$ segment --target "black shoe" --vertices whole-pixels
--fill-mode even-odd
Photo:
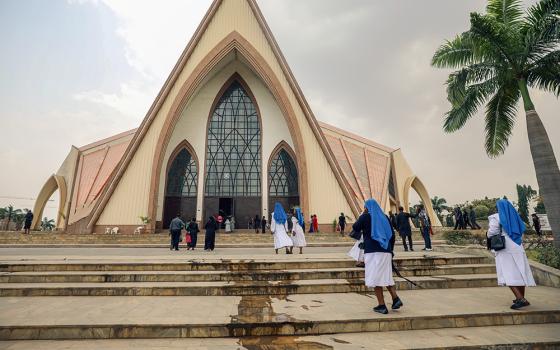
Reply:
[[[407,252],[409,251],[406,247],[404,251]]]
[[[511,309],[516,310],[517,310],[523,307],[529,306],[530,304],[527,300],[523,298],[524,299],[519,299],[515,301],[513,305],[512,304]]]
[[[410,251],[414,251],[414,249],[412,248],[410,248]]]
[[[387,314],[389,313],[387,308],[386,305],[382,304],[384,305],[378,305],[378,306],[373,308],[373,311],[379,313],[383,314]]]
[[[404,305],[403,304],[399,297],[397,297],[397,298],[393,300],[392,309],[395,310],[400,308]]]

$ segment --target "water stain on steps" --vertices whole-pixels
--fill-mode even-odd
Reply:
[[[316,342],[304,341],[292,336],[273,336],[279,329],[279,322],[282,327],[292,323],[293,331],[306,330],[313,327],[313,322],[297,322],[298,326],[294,324],[297,320],[288,314],[280,313],[275,313],[272,306],[271,296],[267,295],[252,295],[242,297],[238,305],[238,314],[231,316],[231,321],[229,331],[231,337],[240,337],[238,343],[243,349],[252,350],[324,350],[333,349],[333,347]],[[263,334],[263,336],[257,336],[251,332],[255,324],[276,323],[272,325],[266,330],[271,334]],[[276,298],[288,300],[287,295],[275,296]]]

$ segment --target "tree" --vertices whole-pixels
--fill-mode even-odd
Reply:
[[[524,222],[529,223],[529,202],[537,195],[537,191],[533,190],[531,186],[523,185],[516,185],[518,197],[518,211],[521,217]]]
[[[16,216],[23,214],[21,213],[23,212],[19,209],[14,209],[13,205],[8,205],[8,206],[2,209],[2,217],[3,219],[7,219],[6,228],[8,231],[10,222],[15,220]]]
[[[536,205],[534,208],[535,213],[540,214],[546,214],[546,209],[543,202],[542,197],[543,196],[538,196],[536,199],[537,204]]]
[[[495,214],[497,211],[496,205],[497,201],[501,198],[488,198],[487,196],[483,199],[476,199],[471,202],[472,206],[476,208],[478,206],[484,206],[488,208],[488,212],[487,216],[490,215]]]
[[[435,196],[435,197],[431,199],[432,205],[435,212],[440,216],[443,210],[448,210],[447,202],[445,198],[440,198],[437,196]]]
[[[41,227],[42,231],[52,231],[55,226],[54,221],[54,219],[49,219],[46,217],[44,217],[41,223]]]
[[[560,171],[548,136],[529,94],[529,88],[539,89],[560,95],[560,0],[542,0],[528,9],[524,16],[520,0],[488,0],[486,14],[470,13],[470,29],[440,47],[433,56],[432,65],[436,67],[457,69],[447,80],[447,93],[452,109],[446,114],[443,128],[447,132],[454,132],[462,128],[481,106],[486,102],[485,115],[486,132],[485,147],[489,157],[495,157],[504,153],[515,122],[517,102],[522,99],[526,117],[529,142],[539,188],[542,192],[543,200],[549,214],[549,219],[555,239],[555,245],[560,248]]]

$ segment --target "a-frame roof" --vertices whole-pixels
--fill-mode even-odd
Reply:
[[[359,210],[355,203],[340,169],[324,135],[308,104],[267,23],[255,0],[214,0],[199,26],[180,57],[151,106],[129,145],[121,161],[113,174],[99,200],[94,208],[87,226],[91,232],[104,207],[114,191],[146,134],[158,112],[167,98],[182,71],[218,10],[223,4],[229,1],[245,1],[250,7],[275,57],[281,68],[285,78],[288,82],[306,119],[323,151],[328,162],[352,210],[357,214]]]

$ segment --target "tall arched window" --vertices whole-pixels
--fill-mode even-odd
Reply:
[[[252,197],[261,195],[261,178],[260,174],[261,164],[261,140],[259,120],[256,109],[251,99],[243,87],[238,81],[234,80],[221,97],[211,117],[208,133],[207,162],[207,169],[205,192],[205,196],[227,197]]]
[[[269,192],[270,196],[298,196],[299,193],[298,188],[298,180],[297,169],[294,161],[290,155],[283,149],[281,149],[272,160],[269,171]]]
[[[176,154],[169,166],[167,172],[167,177],[165,193],[163,223],[163,227],[167,229],[171,220],[179,213],[184,220],[190,219],[196,216],[196,203],[198,174],[197,163],[196,159],[192,156],[188,149],[183,146]]]
[[[300,206],[299,198],[298,174],[296,164],[290,153],[283,148],[280,148],[280,150],[272,155],[268,172],[269,186],[269,208],[274,208],[275,202],[280,202],[286,210],[289,210],[296,206]]]
[[[183,148],[176,156],[168,172],[168,178],[166,192],[166,196],[176,196],[191,197],[196,196],[197,180],[197,167],[196,160],[192,158],[188,150]]]

